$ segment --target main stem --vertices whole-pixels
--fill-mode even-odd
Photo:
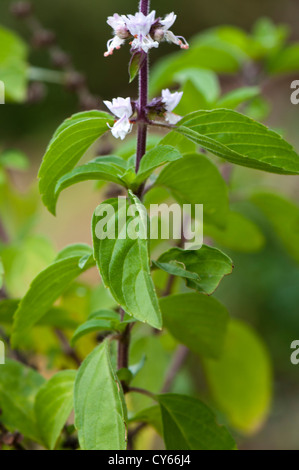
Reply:
[[[138,132],[137,143],[136,166],[136,172],[138,172],[141,160],[146,151],[147,132],[146,115],[146,107],[148,103],[148,88],[149,70],[148,55],[146,58],[139,72],[139,96],[137,113],[138,111]],[[130,328],[129,324],[121,336],[118,347],[118,369],[127,368],[129,363]],[[141,0],[139,6],[139,11],[145,15],[149,15],[150,4],[150,0]],[[124,316],[124,311],[120,309],[121,320]],[[125,393],[126,391],[126,385],[122,383],[122,385]],[[140,188],[138,196],[140,196],[143,188]]]
[[[138,113],[138,131],[137,144],[136,167],[136,172],[138,172],[140,165],[141,160],[144,155],[146,151],[147,132],[146,115],[146,107],[148,103],[148,90],[149,68],[149,64],[148,57],[147,55],[139,72],[139,90]],[[140,0],[139,11],[145,15],[149,15],[150,4],[150,0]]]

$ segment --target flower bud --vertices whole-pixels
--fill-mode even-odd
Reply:
[[[128,30],[125,26],[118,26],[115,31],[116,34],[119,38],[124,40],[129,38],[130,36],[130,34]]]
[[[163,40],[165,36],[165,33],[163,29],[161,28],[159,28],[155,30],[153,34],[153,39],[158,42],[164,41]]]

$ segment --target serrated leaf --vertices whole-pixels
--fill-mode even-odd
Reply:
[[[181,120],[177,131],[202,147],[219,157],[236,164],[243,166],[280,174],[299,174],[299,157],[291,145],[286,142],[281,136],[259,123],[241,114],[231,110],[220,109],[211,111],[198,111],[187,116]]]
[[[164,324],[169,331],[179,342],[184,344],[194,352],[202,356],[215,358],[219,356],[222,350],[224,344],[229,315],[225,307],[218,301],[212,297],[208,297],[202,294],[189,292],[189,293],[173,295],[160,299],[160,306],[162,311]]]
[[[258,251],[262,249],[265,243],[265,239],[263,234],[255,223],[240,213],[231,211],[228,215],[226,226],[222,229],[205,223],[204,229],[205,235],[211,237],[215,242],[224,247],[239,252],[250,253]]]
[[[156,328],[161,328],[162,324],[158,302],[150,272],[150,267],[147,234],[143,218],[146,213],[138,199],[134,197],[133,202],[138,213],[134,220],[140,224],[140,229],[143,233],[134,240],[128,237],[127,230],[133,220],[132,216],[128,216],[126,220],[122,220],[129,205],[124,200],[124,205],[119,206],[117,199],[111,199],[100,205],[94,214],[92,225],[94,252],[94,256],[105,286],[109,288],[112,295],[127,313],[139,320],[147,323]],[[105,223],[103,228],[103,216],[96,216],[106,209],[108,204],[112,212],[106,216]],[[109,238],[100,239],[104,234],[104,226],[109,234]]]
[[[182,277],[186,279],[187,286],[203,293],[210,295],[215,291],[223,277],[232,273],[233,265],[231,259],[218,249],[203,245],[200,250],[184,250],[180,248],[173,248],[162,254],[154,264],[159,268],[173,275]]]
[[[109,348],[109,342],[107,339],[99,346],[85,359],[78,372],[75,384],[75,423],[78,433],[80,445],[82,450],[126,450],[126,426],[125,422],[126,416],[123,393],[111,363]]]
[[[282,242],[289,254],[299,263],[299,208],[295,203],[277,194],[265,193],[260,193],[258,194],[254,194],[251,199],[254,204],[259,208],[267,219]]]
[[[44,383],[37,394],[34,407],[37,424],[40,434],[45,445],[48,449],[53,450],[61,432],[73,408],[73,393],[76,371],[70,370],[66,370],[56,373],[48,382]]]
[[[224,225],[228,211],[228,192],[227,187],[216,165],[203,155],[195,154],[188,154],[182,159],[168,165],[162,171],[156,181],[155,185],[160,185],[168,188],[177,200],[182,204],[203,204],[204,213],[207,219],[220,225]]]
[[[95,141],[108,130],[107,124],[113,125],[113,118],[108,114],[101,112],[91,111],[74,116],[60,127],[56,132],[49,145],[39,171],[40,185],[40,191],[44,203],[51,213],[55,214],[56,199],[55,196],[55,190],[57,183],[61,177],[72,170],[90,146]]]
[[[256,432],[264,421],[268,413],[271,399],[271,388],[272,378],[270,360],[264,344],[252,329],[242,322],[233,319],[229,325],[223,353],[217,361],[209,360],[204,360],[205,370],[213,399],[221,410],[227,417],[231,425],[241,432],[248,433]]]
[[[63,251],[60,258],[50,266],[40,273],[33,281],[27,293],[20,303],[18,308],[14,316],[14,320],[12,338],[12,343],[15,347],[30,330],[47,312],[56,300],[75,278],[94,265],[91,248],[86,245],[74,245],[74,252],[70,246]],[[79,267],[80,259],[88,253],[90,254],[90,260],[83,269]]]
[[[2,412],[0,420],[11,432],[18,431],[25,436],[38,442],[41,440],[38,432],[34,410],[34,403],[36,395],[44,382],[43,377],[34,370],[18,362],[8,359],[5,364],[1,365],[0,382],[0,408]]]
[[[233,439],[225,427],[218,425],[214,414],[205,404],[198,399],[183,395],[173,394],[158,395],[162,416],[164,441],[167,450],[232,450],[236,449],[236,445]]]

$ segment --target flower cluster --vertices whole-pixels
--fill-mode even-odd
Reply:
[[[118,118],[111,130],[114,137],[123,140],[132,129],[132,123],[130,120],[134,113],[132,103],[130,98],[125,99],[120,97],[119,98],[113,99],[112,102],[104,101],[104,103],[111,112],[113,114]],[[152,114],[155,110],[157,115],[163,114],[165,118],[170,124],[175,125],[182,117],[173,113],[173,111],[179,103],[183,95],[183,92],[179,92],[171,93],[168,89],[162,90],[162,97],[154,99],[152,104],[148,104]]]
[[[156,12],[152,11],[149,15],[144,15],[143,13],[139,12],[134,15],[121,15],[115,14],[108,18],[107,22],[112,28],[114,32],[114,36],[107,44],[107,52],[103,55],[107,56],[112,55],[115,49],[119,49],[124,44],[126,39],[132,38],[131,45],[133,51],[139,51],[143,50],[147,54],[150,49],[159,47],[160,42],[165,41],[176,44],[183,49],[188,49],[189,46],[186,40],[180,36],[175,36],[173,32],[170,29],[176,20],[177,16],[173,12],[167,15],[164,19],[158,18],[156,20]]]

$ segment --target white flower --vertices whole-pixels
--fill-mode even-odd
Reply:
[[[164,33],[164,39],[168,42],[173,43],[179,46],[183,49],[189,49],[189,45],[185,38],[180,36],[175,36],[173,32],[169,31],[169,30],[176,20],[177,16],[172,12],[165,17],[164,20],[160,20],[160,24],[162,25],[162,29]]]
[[[155,48],[159,47],[159,43],[156,41],[154,41],[150,35],[150,31],[152,27],[155,22],[155,18],[156,12],[152,11],[148,16],[144,15],[143,13],[139,12],[134,15],[128,15],[125,19],[126,25],[129,31],[134,38],[131,44],[133,49],[142,49],[146,54],[151,48],[155,47]]]
[[[124,18],[117,14],[113,14],[115,15],[108,17],[107,23],[111,26],[114,31],[114,37],[107,42],[107,51],[104,55],[106,57],[113,54],[114,49],[119,49],[124,44],[125,40],[129,37],[129,33],[125,23]]]
[[[125,41],[117,36],[114,36],[114,38],[109,40],[107,43],[107,52],[105,52],[104,56],[107,57],[110,55],[112,55],[114,51],[114,49],[118,49],[117,50],[123,45]]]
[[[126,27],[125,21],[124,20],[121,16],[116,13],[112,16],[109,16],[107,20],[108,25],[111,26],[114,31],[121,27]]]
[[[176,115],[172,112],[178,105],[183,95],[183,92],[179,92],[171,93],[169,89],[164,89],[166,90],[162,90],[162,101],[165,106],[166,111],[165,116],[166,120],[171,124],[176,124],[181,120],[181,116]]]
[[[127,15],[125,22],[132,36],[135,36],[141,34],[145,36],[149,34],[151,28],[155,21],[155,17],[156,13],[157,12],[153,11],[148,15],[144,15],[142,12],[138,12],[134,15]]]
[[[128,133],[130,133],[132,129],[132,125],[129,118],[133,115],[133,111],[130,98],[123,98],[119,97],[112,100],[112,102],[108,101],[104,101],[104,103],[107,107],[115,116],[119,118],[114,125],[111,129],[112,135],[116,138],[124,139]]]

